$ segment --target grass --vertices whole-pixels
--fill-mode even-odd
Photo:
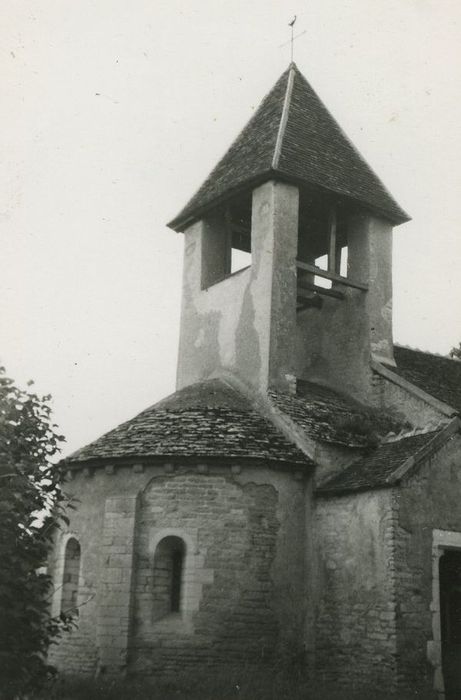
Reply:
[[[238,700],[371,700],[433,700],[435,696],[429,692],[415,692],[408,694],[396,694],[382,693],[377,690],[350,690],[322,684],[310,684],[300,678],[243,671],[227,676],[220,674],[214,676],[208,671],[205,675],[198,672],[192,676],[177,677],[172,682],[143,679],[119,680],[101,678],[95,679],[83,679],[59,678],[40,695],[40,700]]]

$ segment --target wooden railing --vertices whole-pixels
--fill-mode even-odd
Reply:
[[[330,297],[341,300],[345,298],[345,292],[336,287],[332,288],[327,288],[316,285],[314,281],[303,279],[303,273],[309,273],[315,277],[319,277],[353,288],[363,291],[367,291],[368,287],[364,284],[342,276],[338,274],[301,261],[296,261],[296,266],[299,273],[297,283],[297,296],[298,310],[314,307],[321,308],[322,304],[322,296]]]
[[[340,284],[365,291],[369,290],[368,289],[367,285],[357,282],[333,272],[328,271],[311,264],[305,263],[301,261],[296,261],[296,266],[299,270],[313,274],[316,276],[340,283]],[[320,290],[325,288],[318,287],[319,291]]]

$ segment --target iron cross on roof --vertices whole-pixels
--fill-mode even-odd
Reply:
[[[294,46],[294,41],[298,38],[306,34],[307,30],[304,31],[294,36],[294,27],[297,17],[295,14],[293,18],[288,25],[291,29],[291,37],[289,41],[282,44],[278,47],[280,48],[290,45],[290,59],[291,63],[293,62]]]

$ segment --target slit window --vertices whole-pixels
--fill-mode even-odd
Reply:
[[[75,613],[77,610],[77,603],[79,583],[80,567],[81,551],[80,546],[76,538],[73,537],[68,540],[65,549],[62,588],[61,607],[61,612],[65,614]]]
[[[181,612],[183,593],[184,563],[185,557],[185,545],[183,540],[176,536],[168,536],[161,540],[157,547],[154,555],[153,572],[153,619],[157,620],[169,614]]]

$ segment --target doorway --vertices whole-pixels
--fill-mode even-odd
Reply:
[[[459,700],[461,696],[461,551],[446,549],[440,558],[439,563],[440,611],[442,658],[442,668],[444,680],[446,700]]]

